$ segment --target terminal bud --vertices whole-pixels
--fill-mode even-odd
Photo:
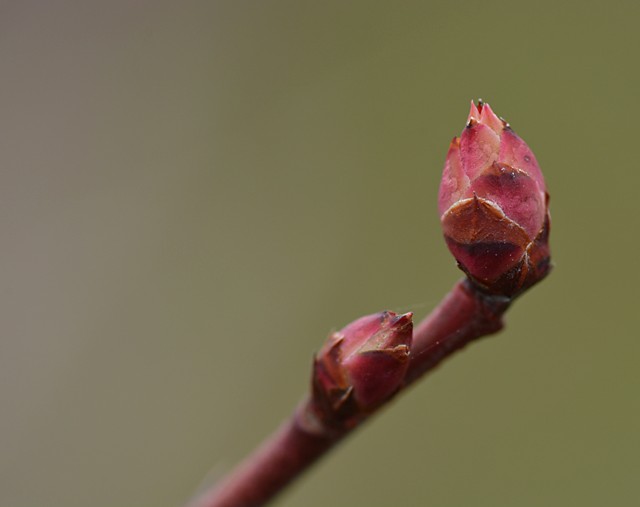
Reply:
[[[477,105],[472,102],[467,124],[460,137],[454,138],[448,151],[439,192],[438,205],[445,239],[459,266],[474,284],[490,294],[513,297],[545,277],[550,268],[548,196],[543,176],[533,152],[505,121],[494,114],[489,105],[480,101]]]

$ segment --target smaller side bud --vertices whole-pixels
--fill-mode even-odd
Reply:
[[[312,384],[313,390],[313,401],[320,418],[329,425],[340,425],[358,422],[358,417],[375,409],[394,395],[403,382],[408,368],[412,333],[412,313],[401,315],[386,311],[358,319],[336,333],[331,334],[314,360]]]

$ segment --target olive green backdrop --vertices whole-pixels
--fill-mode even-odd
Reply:
[[[638,192],[640,8],[635,2],[412,2],[336,1],[90,2],[0,1],[0,504],[9,507],[174,507],[225,472],[278,424],[305,391],[312,354],[328,333],[360,315],[386,309],[425,315],[460,276],[440,236],[436,207],[437,184],[450,138],[463,128],[470,98],[484,97],[533,148],[544,170],[552,198],[554,272],[509,311],[506,331],[466,349],[359,431],[278,500],[279,507],[504,506],[637,506],[640,474],[638,296]]]

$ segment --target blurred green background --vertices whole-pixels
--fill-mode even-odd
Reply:
[[[640,452],[637,229],[640,5],[632,2],[187,1],[115,1],[0,1],[0,410],[0,505],[11,507],[178,506],[200,486],[214,481],[274,429],[306,390],[311,356],[329,332],[364,314],[386,309],[425,315],[460,276],[441,238],[436,210],[436,191],[449,140],[464,127],[470,98],[483,97],[530,144],[543,168],[552,197],[554,272],[510,310],[505,332],[466,349],[353,436],[278,500],[279,507],[364,506],[637,506]]]

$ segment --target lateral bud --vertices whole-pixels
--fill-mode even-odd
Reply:
[[[331,334],[314,360],[312,384],[313,400],[317,415],[328,426],[356,424],[360,417],[374,410],[394,395],[402,384],[408,368],[412,335],[412,313],[398,315],[392,312],[385,311],[358,319],[337,332]]]

